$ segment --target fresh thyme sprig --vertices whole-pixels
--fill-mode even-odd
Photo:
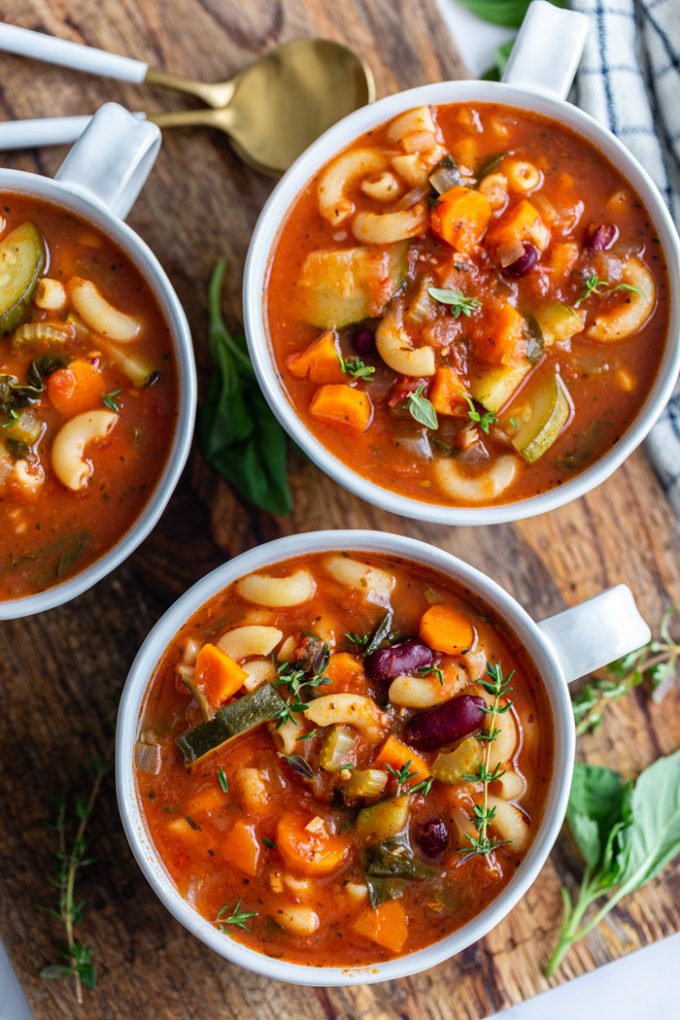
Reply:
[[[385,765],[386,769],[395,780],[397,785],[397,795],[399,795],[403,786],[411,779],[418,775],[417,771],[411,771],[410,767],[413,761],[409,760],[397,770],[390,764]]]
[[[603,296],[618,291],[625,291],[632,292],[642,295],[643,293],[640,288],[629,284],[622,283],[616,284],[600,279],[597,274],[592,274],[584,281],[584,288],[581,294],[574,303],[573,307],[576,308],[592,295],[599,296]]]
[[[239,898],[234,905],[233,909],[228,905],[223,906],[217,915],[214,922],[220,931],[226,934],[230,934],[230,930],[227,926],[237,927],[244,930],[248,930],[248,926],[246,922],[250,919],[257,916],[257,912],[240,912],[241,897]]]
[[[307,703],[302,700],[302,692],[304,688],[314,688],[328,684],[332,681],[321,672],[309,677],[308,671],[291,662],[286,662],[277,666],[278,678],[273,682],[275,686],[283,685],[287,687],[292,699],[282,708],[276,717],[276,729],[280,728],[284,723],[294,721],[292,713],[303,713],[307,707]]]
[[[433,665],[427,666],[420,667],[417,671],[420,676],[432,676],[439,681],[440,685],[444,686],[444,676],[442,670],[436,666]]]
[[[496,809],[489,806],[489,785],[503,776],[505,771],[499,763],[491,768],[491,748],[502,729],[497,724],[498,717],[505,714],[510,710],[512,703],[507,697],[511,689],[511,681],[514,670],[505,677],[500,663],[493,664],[489,662],[487,666],[487,679],[481,680],[481,685],[493,698],[492,704],[484,709],[488,717],[488,725],[485,732],[479,734],[478,739],[484,742],[484,753],[477,772],[463,777],[468,781],[483,784],[482,804],[476,804],[473,810],[472,819],[477,830],[477,836],[465,835],[471,845],[471,851],[466,846],[459,851],[470,856],[476,855],[487,856],[497,848],[508,843],[508,839],[500,841],[489,835],[489,824],[495,819]],[[501,704],[501,699],[505,699],[505,703]]]
[[[358,356],[347,358],[338,353],[337,355],[340,366],[343,373],[350,376],[355,379],[365,379],[375,374],[375,367],[368,365]]]
[[[671,634],[671,624],[678,611],[673,606],[665,611],[659,626],[659,638],[619,659],[594,674],[588,683],[572,697],[572,706],[576,723],[576,731],[578,736],[597,730],[601,723],[603,714],[612,703],[619,700],[632,690],[645,682],[650,686],[652,701],[661,701],[669,685],[678,674],[680,663],[680,641],[676,641]]]
[[[468,417],[472,422],[476,423],[485,434],[489,434],[491,425],[496,424],[498,419],[495,413],[491,411],[480,412],[471,398],[466,395],[465,398],[469,406]]]
[[[471,298],[463,294],[461,290],[457,288],[438,288],[430,287],[428,290],[428,295],[438,302],[449,305],[454,318],[458,318],[461,314],[467,317],[471,316],[473,310],[481,306],[482,302],[476,298]]]
[[[121,388],[110,391],[102,396],[102,403],[109,409],[115,413],[120,412],[120,406],[117,399],[122,392]]]
[[[407,792],[412,795],[418,793],[419,793],[423,796],[427,796],[431,789],[434,779],[435,778],[431,776],[410,788]]]
[[[66,943],[61,955],[64,962],[46,966],[40,972],[41,977],[47,979],[73,978],[77,1002],[83,1004],[83,988],[94,989],[96,982],[96,971],[91,947],[76,937],[76,929],[82,920],[84,902],[76,897],[76,883],[79,870],[94,862],[90,855],[91,841],[86,835],[88,823],[92,815],[104,779],[110,770],[113,748],[112,743],[104,756],[96,755],[92,763],[93,781],[86,800],[78,796],[71,797],[67,791],[62,792],[59,798],[54,827],[57,833],[58,843],[55,872],[51,882],[56,887],[58,895],[56,908],[47,907],[43,908],[62,923],[65,931]],[[77,821],[75,831],[71,837],[70,830]]]

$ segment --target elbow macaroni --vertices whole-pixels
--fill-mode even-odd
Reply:
[[[251,574],[237,582],[236,589],[239,595],[248,602],[268,608],[287,608],[302,604],[312,598],[316,588],[315,583],[309,571],[301,569],[287,577],[277,577],[260,574]]]
[[[358,179],[384,170],[388,163],[387,157],[377,149],[354,149],[334,160],[321,176],[318,187],[318,197],[320,214],[333,226],[338,226],[354,212],[354,202],[348,197],[347,192],[352,184]]]
[[[111,433],[118,420],[118,415],[110,411],[96,410],[77,415],[61,427],[54,440],[51,453],[52,468],[60,482],[73,491],[80,491],[85,487],[93,471],[92,464],[85,459],[85,449],[91,442],[105,438]]]
[[[499,457],[478,474],[466,474],[458,462],[452,458],[442,458],[434,461],[433,469],[436,480],[443,492],[451,498],[462,503],[475,504],[486,503],[497,498],[513,484],[519,474],[520,466],[518,458],[511,454],[506,454]]]
[[[93,282],[79,277],[72,277],[67,286],[68,295],[77,313],[90,329],[107,338],[119,342],[129,342],[138,338],[141,331],[141,323],[135,318],[123,312],[109,303]]]
[[[436,366],[434,350],[428,346],[414,348],[409,337],[400,327],[396,319],[395,310],[391,309],[383,318],[377,328],[375,337],[376,347],[378,352],[385,363],[396,372],[402,375],[417,377],[429,377],[434,375]]]
[[[265,656],[270,654],[282,639],[283,635],[282,631],[275,627],[255,625],[247,625],[232,629],[221,636],[216,643],[219,648],[232,658],[238,661],[251,656]]]

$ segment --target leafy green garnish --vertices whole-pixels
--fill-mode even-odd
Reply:
[[[247,920],[257,916],[257,912],[244,912],[240,911],[241,898],[239,898],[232,909],[227,905],[223,906],[217,915],[214,922],[220,931],[228,934],[229,930],[226,926],[238,927],[244,930],[248,930]]]
[[[338,353],[337,356],[342,372],[348,375],[355,379],[363,379],[368,378],[374,374],[376,370],[375,367],[368,365],[359,356],[347,358]]]
[[[467,317],[470,317],[474,309],[481,306],[482,302],[479,299],[467,297],[459,288],[442,288],[428,287],[428,295],[440,303],[450,306],[453,316],[457,319],[461,314]]]
[[[423,796],[427,796],[431,789],[435,777],[430,776],[424,780],[409,789],[409,794],[414,794],[419,793]]]
[[[0,413],[11,415],[19,409],[33,403],[41,397],[45,389],[45,380],[54,372],[68,364],[68,359],[59,355],[45,354],[32,360],[27,371],[26,383],[21,384],[16,377],[8,374],[0,375]]]
[[[434,406],[427,398],[422,396],[425,384],[420,384],[415,391],[409,394],[406,400],[406,405],[409,412],[416,421],[430,429],[436,430],[438,427],[438,419]]]
[[[118,413],[120,409],[119,403],[116,399],[122,392],[121,388],[110,391],[102,396],[102,403],[108,408],[115,413]]]
[[[531,0],[462,0],[462,3],[483,20],[496,24],[508,27],[520,27]],[[561,7],[567,6],[565,0],[551,0],[555,5]]]
[[[389,774],[395,779],[397,786],[397,796],[401,791],[401,787],[407,783],[409,779],[413,778],[418,775],[417,771],[411,771],[410,767],[412,763],[410,760],[397,770],[388,763],[385,767]]]
[[[476,170],[476,177],[480,179],[494,172],[500,165],[510,151],[506,150],[491,155],[485,158],[480,164]]]
[[[221,789],[225,794],[229,792],[229,785],[227,776],[223,769],[220,766],[217,770],[217,776],[219,785]]]
[[[469,406],[468,416],[471,421],[479,425],[480,429],[486,434],[489,434],[491,425],[498,423],[498,419],[495,413],[491,411],[480,412],[471,398],[466,395],[465,398]]]
[[[571,831],[583,857],[585,869],[578,893],[574,897],[566,887],[562,887],[563,921],[555,949],[546,968],[547,976],[553,976],[570,946],[594,929],[623,898],[652,879],[680,853],[680,751],[659,759],[642,772],[635,783],[623,782],[618,774],[607,768],[576,762],[567,815]],[[603,898],[604,904],[586,920],[590,907]]]
[[[290,755],[282,755],[294,771],[303,778],[312,780],[316,778],[316,773],[309,763],[304,758],[299,755],[292,754]]]
[[[276,849],[277,845],[274,841],[266,837],[262,837],[262,842],[267,848],[272,849]]]
[[[576,308],[592,295],[601,296],[618,291],[624,291],[633,292],[643,296],[642,290],[638,287],[624,283],[614,284],[600,279],[597,274],[593,274],[585,280],[583,291],[572,307]]]
[[[221,313],[221,291],[227,263],[222,259],[217,263],[209,284],[209,344],[217,368],[209,385],[201,422],[201,436],[204,453],[210,464],[231,483],[240,495],[261,509],[277,514],[289,514],[292,508],[292,500],[286,473],[286,437],[260,391],[242,338],[235,338],[228,331]]]
[[[632,690],[645,682],[650,686],[653,701],[660,701],[666,692],[668,686],[678,674],[680,662],[680,643],[671,635],[671,622],[676,615],[676,608],[670,607],[663,615],[659,629],[659,639],[653,639],[646,645],[622,657],[596,673],[582,689],[572,697],[572,706],[576,723],[577,736],[597,730],[601,723],[603,714],[609,705],[619,700]]]
[[[396,635],[392,630],[393,610],[388,608],[374,629],[361,635],[354,632],[345,632],[343,644],[347,647],[353,647],[367,656],[378,650],[386,640],[394,639]]]

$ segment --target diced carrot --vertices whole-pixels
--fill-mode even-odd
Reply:
[[[367,693],[367,683],[361,662],[354,656],[346,652],[336,652],[331,654],[328,664],[323,675],[332,682],[322,688],[324,694],[344,692]]]
[[[340,364],[335,334],[332,330],[327,330],[305,350],[289,356],[286,361],[289,371],[298,378],[306,379],[319,384],[342,383],[346,380]]]
[[[277,825],[275,843],[289,866],[306,874],[315,875],[324,875],[335,871],[345,859],[350,846],[348,838],[333,834],[321,823],[308,828],[313,819],[289,813],[282,816]]]
[[[254,877],[257,873],[261,850],[255,827],[242,820],[237,820],[225,836],[223,843],[223,849],[224,855],[228,862],[246,875]]]
[[[353,929],[356,933],[365,937],[386,949],[394,953],[400,952],[406,941],[408,934],[407,919],[404,906],[399,900],[389,900],[373,910],[368,910],[362,913],[353,924]]]
[[[216,708],[239,690],[248,674],[239,666],[237,662],[215,645],[208,643],[199,650],[196,661],[195,680],[197,685],[203,692],[210,705]]]
[[[372,404],[367,394],[361,390],[345,385],[323,385],[316,392],[310,406],[310,412],[314,418],[329,422],[345,424],[363,431],[369,426],[372,415]]]
[[[462,186],[455,186],[444,193],[433,209],[431,215],[431,229],[440,237],[459,252],[464,253],[472,251],[480,242],[488,226],[491,216],[491,206],[486,196],[481,192]]]
[[[437,413],[445,415],[465,415],[468,408],[465,398],[467,391],[467,387],[457,372],[451,366],[440,366],[436,371],[428,395],[429,400],[433,405]]]
[[[225,795],[215,782],[215,785],[207,787],[201,790],[187,802],[187,810],[190,816],[199,815],[208,815],[224,806],[226,802]]]
[[[425,760],[408,746],[394,735],[390,735],[385,742],[374,760],[373,767],[378,768],[383,768],[387,765],[398,771],[405,765],[409,765],[408,772],[415,773],[409,781],[409,785],[416,785],[429,777],[431,772]]]
[[[102,373],[90,362],[85,359],[74,359],[67,367],[59,369],[51,374],[47,381],[47,395],[53,406],[64,416],[71,417],[98,407],[106,390],[106,384]]]
[[[545,230],[540,216],[534,205],[528,199],[522,199],[509,207],[487,232],[485,242],[487,246],[500,247],[511,247],[524,240],[536,242],[541,238]]]
[[[422,641],[434,650],[449,654],[459,654],[471,648],[474,642],[474,628],[468,617],[459,610],[451,606],[443,604],[436,604],[429,607],[421,618],[419,626],[419,635]]]
[[[573,269],[579,257],[580,252],[577,244],[572,241],[566,241],[561,243],[553,244],[548,253],[547,262],[552,271],[550,278],[551,285],[559,284],[565,281]]]
[[[501,306],[493,306],[485,310],[483,322],[474,339],[475,353],[480,360],[495,364],[513,364],[522,359],[526,352],[525,325],[524,317],[509,302]]]

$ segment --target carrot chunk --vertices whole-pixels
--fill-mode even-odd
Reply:
[[[215,645],[208,643],[199,650],[196,662],[195,681],[212,707],[217,707],[238,691],[247,677],[247,673],[239,666],[237,662]]]
[[[227,861],[247,876],[254,877],[257,873],[261,850],[255,827],[241,820],[237,820],[225,836],[223,844],[223,851]]]
[[[419,636],[431,649],[448,654],[459,654],[471,648],[474,642],[474,628],[468,617],[456,608],[443,604],[434,604],[426,611],[421,618],[419,626]]]
[[[431,228],[439,237],[459,252],[464,253],[472,251],[480,242],[488,226],[491,216],[491,208],[488,198],[482,193],[463,186],[455,186],[443,194],[431,213]]]
[[[51,374],[47,381],[47,396],[54,407],[67,418],[98,407],[106,390],[106,384],[102,374],[93,364],[85,359],[74,359],[67,367],[59,369]]]
[[[399,900],[389,900],[373,910],[368,910],[362,913],[353,924],[353,929],[356,933],[369,939],[384,948],[394,953],[400,952],[406,941],[408,934],[407,919],[404,907]]]
[[[374,760],[373,767],[380,768],[389,765],[397,772],[405,765],[409,765],[408,772],[415,773],[409,781],[410,785],[416,785],[429,777],[431,772],[425,760],[408,746],[394,735],[390,735],[385,742]]]
[[[344,861],[350,846],[347,838],[332,834],[321,820],[308,819],[292,814],[284,814],[277,823],[276,842],[278,848],[289,866],[306,874],[315,875],[324,875],[335,871]]]
[[[466,415],[468,407],[465,399],[467,388],[464,382],[455,370],[449,366],[440,366],[436,371],[428,395],[429,400],[433,405],[437,413],[445,415]]]
[[[490,307],[486,310],[482,326],[474,340],[475,354],[483,361],[495,364],[513,364],[522,359],[526,353],[525,320],[515,307],[508,303],[501,306]]]
[[[305,379],[320,384],[343,383],[345,378],[340,363],[335,334],[332,330],[327,330],[320,337],[304,350],[291,355],[287,358],[286,363],[289,370],[296,378]]]
[[[312,416],[320,420],[336,424],[345,424],[363,431],[369,426],[372,415],[372,404],[367,394],[360,390],[346,385],[323,385],[317,391],[310,405],[310,412]]]
[[[332,682],[323,688],[323,693],[328,694],[336,692],[350,692],[367,693],[367,684],[362,664],[356,657],[346,652],[331,653],[324,675]]]
[[[540,215],[534,205],[527,198],[520,201],[510,206],[488,231],[486,238],[486,245],[496,247],[511,247],[524,240],[531,241],[535,243],[541,239],[545,231]]]

